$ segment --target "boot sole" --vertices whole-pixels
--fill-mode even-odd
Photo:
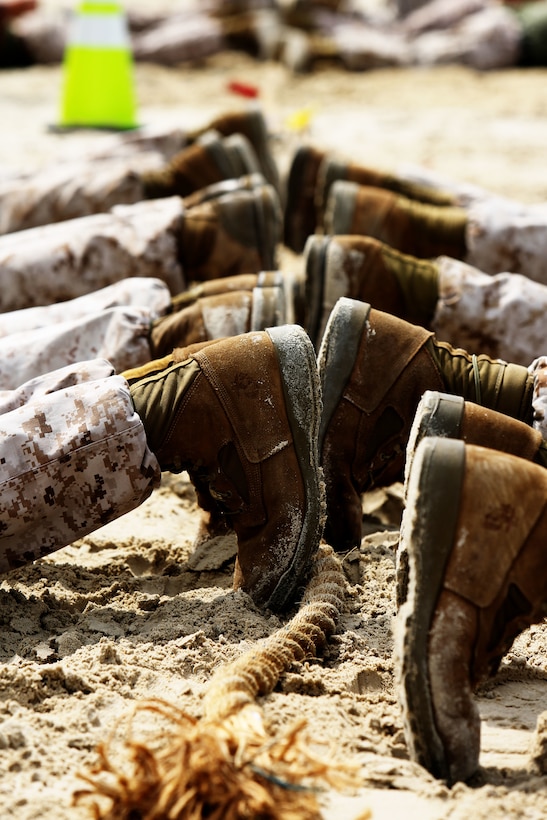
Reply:
[[[250,327],[250,331],[261,331],[265,329],[280,326],[286,324],[285,317],[285,304],[283,290],[281,286],[265,287],[258,286],[252,292],[252,303]]]
[[[318,368],[323,398],[323,410],[319,434],[319,453],[322,453],[325,435],[351,374],[359,347],[362,334],[367,322],[370,311],[370,304],[342,297],[338,301],[330,315],[321,344],[318,356]]]
[[[234,172],[232,175],[236,178],[261,173],[260,164],[253,147],[247,138],[240,134],[234,134],[224,140],[225,149],[228,154]]]
[[[427,390],[423,395],[416,412],[409,436],[407,447],[405,467],[405,484],[410,474],[415,452],[422,438],[429,437],[461,438],[461,428],[463,417],[465,401],[463,397],[451,394]]]
[[[326,253],[331,237],[320,237],[315,235],[308,238],[304,251],[306,262],[306,328],[317,351],[321,341],[318,337],[318,333],[322,308],[324,289],[324,277]]]
[[[318,176],[317,191],[316,195],[317,201],[317,211],[323,216],[325,211],[328,198],[332,186],[336,181],[343,180],[347,181],[348,173],[347,164],[338,160],[330,158],[326,158],[322,164]]]
[[[196,141],[205,150],[220,176],[221,180],[238,177],[242,174],[235,173],[236,169],[233,162],[231,154],[226,144],[226,140],[222,138],[214,131],[207,131]]]
[[[258,248],[262,258],[261,270],[272,271],[277,269],[276,259],[277,247],[281,239],[281,229],[282,219],[280,201],[274,188],[270,185],[265,185],[259,190],[253,191],[254,220]]]
[[[290,565],[281,577],[266,605],[275,610],[283,609],[294,600],[295,592],[311,567],[311,563],[320,543],[325,515],[325,490],[319,463],[317,443],[321,411],[321,395],[314,351],[306,332],[297,326],[285,326],[266,330],[275,347],[280,367],[286,408],[294,446],[304,485],[306,501],[305,515]]]
[[[426,391],[423,395],[417,410],[411,429],[407,446],[405,469],[405,501],[408,490],[409,479],[416,451],[421,440],[426,437],[438,437],[456,439],[461,438],[461,427],[465,403],[462,397],[434,391]],[[396,577],[396,600],[398,609],[406,601],[408,586],[408,557],[401,539],[397,554]]]
[[[259,106],[247,111],[248,128],[251,134],[251,143],[255,151],[262,172],[270,184],[279,192],[279,175],[276,162],[270,153],[268,145],[269,139],[269,134],[267,124],[263,114]]]
[[[353,226],[358,192],[360,186],[356,183],[344,180],[337,180],[332,183],[327,199],[324,215],[324,219],[325,233],[333,235],[350,235],[355,233]]]
[[[408,558],[409,575],[408,596],[397,616],[394,646],[396,679],[402,710],[406,737],[411,756],[438,779],[449,779],[449,766],[441,739],[436,729],[428,669],[428,648],[429,632],[449,557],[452,550],[459,510],[459,501],[465,466],[465,444],[460,440],[437,438],[425,438],[418,448],[408,490],[408,501],[401,528],[401,544]],[[414,514],[416,503],[425,508],[427,520]]]
[[[302,231],[294,226],[293,221],[295,209],[299,203],[303,182],[304,172],[309,161],[310,149],[304,146],[300,148],[294,156],[288,177],[285,196],[283,235],[284,244],[295,253],[302,253],[309,233],[304,236]]]

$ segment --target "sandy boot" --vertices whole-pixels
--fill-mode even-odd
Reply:
[[[316,234],[308,240],[304,253],[306,260],[306,282],[307,328],[317,347],[331,311],[338,298],[345,296],[370,303],[373,307],[433,330],[437,338],[466,349],[480,349],[482,353],[527,367],[544,345],[544,317],[547,310],[547,287],[517,273],[486,274],[460,260],[444,256],[426,260],[402,253],[371,237],[320,236]]]
[[[251,291],[257,286],[259,273],[251,273],[247,274],[243,273],[238,275],[219,278],[191,284],[188,289],[171,298],[170,303],[170,308],[165,312],[169,315],[192,305],[200,299],[206,297],[222,294],[232,293],[236,291]]]
[[[396,174],[380,169],[373,168],[327,155],[319,168],[316,193],[316,207],[319,221],[324,212],[332,184],[340,179],[354,182],[360,185],[379,188],[399,194],[409,199],[426,204],[441,206],[450,206],[455,204],[455,196],[450,192],[408,179]]]
[[[213,130],[225,136],[237,133],[242,134],[251,143],[260,164],[260,170],[268,181],[277,189],[279,188],[279,174],[276,163],[270,149],[270,135],[264,115],[260,107],[256,104],[252,104],[242,111],[230,112],[220,115],[209,122],[205,128],[191,132],[188,136],[189,141],[192,142],[199,138],[206,130]]]
[[[304,327],[305,282],[302,272],[294,273],[290,271],[261,271],[260,273],[242,274],[191,284],[188,289],[171,298],[169,307],[164,312],[165,316],[194,304],[198,299],[238,291],[252,291],[256,288],[281,288],[284,296],[284,311],[287,324],[299,324]]]
[[[267,185],[257,189],[229,194],[187,209],[183,219],[180,241],[180,258],[187,282],[200,281],[245,273],[276,269],[276,248],[281,236],[281,209],[278,197],[272,186]]]
[[[449,191],[378,169],[372,168],[338,158],[331,153],[305,144],[297,150],[292,160],[287,179],[287,199],[285,213],[284,241],[287,246],[299,254],[303,250],[307,237],[324,226],[324,214],[329,193],[334,182],[344,180],[367,186],[380,188],[398,193],[410,199],[420,202],[438,205],[454,205],[455,195]]]
[[[144,173],[142,179],[145,198],[159,198],[174,195],[185,197],[198,190],[222,181],[260,172],[259,164],[253,148],[249,141],[241,135],[237,134],[224,138],[213,130],[202,135],[197,141],[174,156],[163,170]]]
[[[217,199],[228,194],[238,193],[242,191],[252,191],[262,188],[267,184],[264,176],[260,173],[252,173],[235,178],[225,179],[199,189],[184,197],[184,201],[185,207],[190,208],[203,203]]]
[[[428,258],[444,255],[463,260],[466,254],[466,229],[468,218],[465,209],[454,206],[438,206],[421,203],[386,190],[359,185],[355,182],[335,181],[331,188],[325,212],[325,232],[329,234],[356,234],[372,236],[402,252],[421,258]]]
[[[423,395],[416,412],[410,433],[407,447],[405,471],[405,480],[407,484],[415,453],[421,440],[427,437],[440,437],[461,439],[467,444],[474,444],[515,455],[547,467],[547,443],[543,440],[541,433],[523,422],[491,409],[465,400],[460,396],[427,390]]]
[[[190,346],[196,351],[205,346],[212,340],[233,336],[253,330],[262,330],[288,323],[294,323],[295,304],[299,290],[295,289],[293,278],[277,271],[243,275],[202,283],[181,297],[195,297],[181,304],[175,312],[157,320],[152,327],[150,334],[150,345],[152,356],[158,358],[169,354],[175,347]],[[198,531],[193,545],[194,550],[233,532],[232,524],[204,487],[199,493],[199,503],[202,510]],[[224,283],[231,284],[238,283],[244,286],[239,290],[222,287]]]
[[[458,395],[531,424],[534,379],[525,368],[483,356],[472,356],[465,351],[437,341],[431,332],[371,308],[368,304],[344,298],[339,300],[330,317],[320,349],[318,359],[324,406],[320,430],[319,447],[327,490],[327,520],[325,537],[335,549],[346,550],[361,542],[361,494],[375,486],[384,486],[403,479],[406,449],[413,419],[421,397],[427,389]]]
[[[234,585],[248,592],[258,604],[278,609],[290,605],[304,580],[320,540],[322,509],[316,446],[320,409],[320,394],[313,348],[304,330],[293,325],[209,343],[195,352],[181,350],[126,374],[135,408],[144,425],[149,446],[164,471],[187,471],[197,488],[205,488],[231,522],[237,536],[238,548]]]
[[[396,669],[409,755],[436,776],[452,783],[470,778],[479,767],[480,717],[472,696],[476,686],[495,673],[498,665],[516,637],[529,625],[543,620],[546,614],[547,578],[545,548],[547,529],[545,510],[547,495],[547,470],[529,461],[452,439],[426,438],[420,444],[412,467],[402,535],[409,558],[410,580],[407,599],[399,611],[395,639]]]
[[[263,271],[259,273],[240,274],[191,284],[189,288],[170,299],[170,305],[167,312],[174,312],[194,303],[200,298],[236,291],[251,291],[256,287],[290,286],[293,294],[297,288],[301,293],[299,298],[304,299],[304,280],[303,275],[282,271]]]
[[[304,252],[306,264],[306,329],[318,349],[330,314],[339,298],[346,297],[369,303],[375,309],[390,313],[415,324],[430,327],[438,301],[439,292],[438,281],[439,276],[436,262],[403,254],[374,238],[362,236],[323,236],[316,234],[308,239]]]
[[[182,347],[204,341],[234,336],[251,331],[260,330],[285,324],[285,302],[282,287],[256,287],[252,290],[234,291],[200,298],[193,304],[155,321],[150,333],[150,345],[152,357],[159,358],[168,354],[176,347]]]
[[[532,461],[547,469],[547,445],[540,432],[522,422],[491,409],[477,405],[458,396],[426,390],[419,403],[411,429],[407,446],[405,470],[405,493],[408,488],[414,458],[421,440],[428,437],[437,437],[461,439],[467,444],[473,444],[504,452]],[[404,547],[400,546],[397,555],[397,603],[399,607],[406,601],[408,586],[408,556]]]

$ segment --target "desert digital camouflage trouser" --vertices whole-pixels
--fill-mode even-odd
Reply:
[[[179,261],[179,243],[184,216],[184,206],[181,197],[171,197],[114,207],[111,211],[0,236],[0,313],[74,299],[130,277],[160,278],[173,296],[186,288],[184,272]]]
[[[36,173],[10,179],[0,180],[0,234],[24,230],[57,222],[109,211],[114,205],[135,203],[145,199],[142,173],[161,169],[165,161],[161,154],[151,152],[134,155],[128,158],[115,158],[85,162],[60,162]]]
[[[545,318],[547,314],[547,286],[515,273],[503,273],[489,275],[463,262],[442,256],[435,260],[439,274],[439,298],[432,323],[432,327],[438,339],[477,354],[485,354],[527,367],[540,351],[545,349]]]
[[[507,271],[521,274],[534,281],[547,284],[547,267],[544,262],[547,257],[547,205],[527,205],[515,203],[512,209],[508,204],[496,206],[496,201],[483,200],[470,205],[468,209],[468,221],[466,229],[467,262],[485,272],[492,274]]]
[[[455,0],[450,4],[455,13],[450,21],[451,10],[444,1],[443,27],[433,27],[433,19],[425,20],[433,8],[439,8],[439,3],[430,3],[403,26],[411,39],[413,62],[422,65],[435,65],[453,63],[464,65],[483,71],[510,67],[517,65],[521,54],[521,27],[513,12],[493,0],[483,3],[467,2],[467,13],[461,0]],[[437,24],[441,22],[437,17]]]
[[[0,392],[14,389],[22,383],[63,366],[95,358],[107,358],[117,372],[139,366],[152,358],[149,339],[150,324],[169,309],[171,298],[168,288],[161,280],[147,278],[131,278],[92,293],[67,302],[0,314]]]
[[[134,410],[127,383],[123,377],[115,375],[111,365],[103,360],[92,360],[58,370],[23,385],[0,398],[0,572],[4,572],[39,558],[72,542],[140,505],[160,482],[160,469],[156,458],[148,448],[142,422]]]

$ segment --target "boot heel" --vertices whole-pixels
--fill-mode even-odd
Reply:
[[[430,626],[451,550],[458,518],[460,495],[465,469],[465,446],[462,440],[438,438],[426,438],[419,444],[409,482],[407,506],[403,517],[397,564],[409,572],[405,582],[404,601],[398,613],[395,634],[396,662],[404,721],[410,728],[406,735],[413,740],[415,758],[437,777],[446,778],[449,772],[443,746],[436,729],[428,674],[428,643]],[[419,498],[422,510],[426,506],[427,519],[414,517],[410,519],[410,511],[415,509]],[[419,599],[420,607],[415,606]]]
[[[410,432],[407,447],[405,467],[405,490],[410,475],[415,453],[421,440],[428,436],[435,436],[447,438],[461,438],[461,429],[465,406],[465,401],[463,397],[440,392],[427,390],[424,393],[418,406]]]
[[[266,331],[274,344],[279,362],[287,412],[295,450],[303,478],[307,502],[298,544],[291,563],[268,601],[268,607],[282,609],[294,588],[294,577],[305,573],[320,541],[325,515],[325,495],[318,455],[318,432],[321,414],[321,394],[314,349],[308,336],[303,329],[296,325],[271,328]]]
[[[370,304],[343,297],[339,299],[328,321],[318,355],[318,365],[323,397],[323,411],[319,435],[319,450],[322,451],[323,440],[333,414],[340,400],[342,392],[350,377],[355,361],[362,333],[370,312]]]
[[[306,277],[305,281],[306,301],[305,309],[306,313],[306,327],[316,350],[320,347],[320,337],[321,317],[323,305],[325,264],[327,249],[330,243],[331,237],[313,235],[308,238],[303,252],[306,262]]]

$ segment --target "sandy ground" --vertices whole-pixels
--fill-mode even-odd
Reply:
[[[199,717],[202,697],[213,670],[280,626],[279,618],[259,611],[243,594],[231,592],[233,544],[223,542],[203,556],[191,555],[199,514],[191,485],[183,477],[166,477],[163,485],[141,508],[66,549],[0,582],[0,817],[78,820],[88,815],[70,804],[78,773],[95,761],[95,747],[139,698],[162,696]],[[448,789],[408,759],[393,680],[391,627],[394,614],[394,566],[400,509],[400,486],[366,498],[367,532],[360,551],[346,557],[347,605],[337,633],[320,659],[295,665],[262,704],[272,727],[283,727],[302,715],[310,719],[314,737],[333,743],[339,758],[359,761],[363,784],[356,794],[325,793],[321,798],[325,818],[355,820],[371,807],[374,818],[544,818],[547,814],[547,782],[534,761],[533,747],[544,738],[535,727],[547,693],[547,626],[535,626],[518,639],[496,678],[477,698],[483,721],[481,772],[473,784]],[[300,138],[337,150],[360,161],[390,168],[401,162],[415,162],[530,203],[547,199],[547,122],[546,71],[476,74],[457,68],[347,75],[329,67],[310,77],[292,78],[278,65],[256,65],[244,57],[223,55],[196,69],[167,70],[139,65],[136,76],[142,123],[203,124],[212,115],[244,103],[225,90],[229,79],[254,81],[275,136],[274,151],[284,170]],[[56,120],[61,78],[58,67],[5,73],[0,78],[0,163],[3,169],[37,167],[110,137],[96,134],[56,135],[46,129]],[[294,133],[287,125],[290,116],[306,106],[313,112],[307,134]],[[302,260],[283,252],[282,266],[300,265]]]

